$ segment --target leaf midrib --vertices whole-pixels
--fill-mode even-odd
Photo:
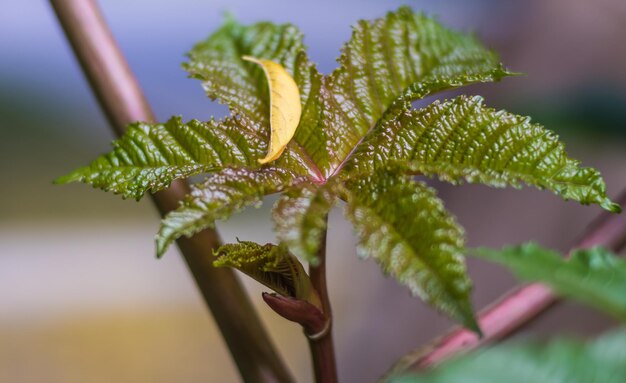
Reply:
[[[460,310],[460,308],[456,303],[457,300],[449,291],[450,286],[445,281],[439,274],[439,273],[434,270],[433,266],[426,261],[423,256],[420,256],[410,244],[411,242],[401,233],[393,226],[385,222],[375,209],[371,208],[364,204],[360,204],[370,212],[369,216],[375,216],[381,224],[385,226],[392,234],[402,242],[403,247],[407,248],[416,256],[430,273],[432,275],[438,280],[441,285],[446,287],[445,292],[451,299]],[[351,194],[348,190],[348,194]]]

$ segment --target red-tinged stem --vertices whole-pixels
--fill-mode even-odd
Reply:
[[[319,262],[318,266],[310,266],[309,271],[311,281],[314,288],[320,296],[323,312],[327,319],[327,324],[324,329],[316,334],[307,334],[313,365],[316,383],[336,383],[338,380],[336,366],[336,362],[332,332],[332,311],[328,291],[326,277],[326,242],[327,232],[324,231],[323,238],[318,256]]]
[[[309,342],[314,373],[316,383],[334,383],[338,381],[337,376],[335,355],[332,334],[332,312],[328,292],[326,278],[326,241],[327,233],[325,229],[318,254],[318,265],[309,267],[309,276],[311,283],[317,294],[321,303],[321,310],[318,304],[314,304],[306,300],[288,296],[283,296],[275,294],[263,293],[263,299],[276,313],[289,320],[300,324],[303,328]]]
[[[317,294],[321,303],[321,307],[306,300],[288,296],[283,296],[275,294],[263,293],[263,299],[274,311],[286,319],[300,324],[303,328],[309,342],[315,379],[316,383],[333,383],[337,382],[336,362],[332,334],[332,314],[326,280],[326,232],[325,230],[318,255],[319,265],[309,267],[309,276],[311,283]]]
[[[216,321],[245,382],[263,383],[268,382],[293,382],[292,378],[275,350],[246,293],[231,269],[214,268],[212,250],[221,244],[219,236],[215,230],[206,230],[190,238],[181,238],[177,243],[200,290]],[[154,116],[136,80],[105,22],[94,0],[50,0],[58,18],[92,88],[113,129],[118,135],[122,135],[127,124],[136,121],[154,121]],[[176,208],[181,200],[190,191],[186,181],[174,181],[170,188],[153,196],[154,201],[162,215]]]
[[[460,328],[454,330],[437,341],[432,347],[428,347],[429,351],[416,357],[410,362],[399,369],[419,370],[433,366],[458,353],[469,351],[489,342],[503,338],[515,331],[543,312],[559,300],[547,286],[537,283],[533,283],[514,290],[480,313],[479,322],[484,334],[483,338],[478,338],[473,332]],[[616,215],[604,211],[589,227],[572,248],[587,248],[595,246],[602,246],[617,252],[621,251],[626,245],[626,214]],[[622,206],[626,205],[626,191],[618,199],[618,203]]]

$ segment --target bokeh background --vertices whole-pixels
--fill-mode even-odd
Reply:
[[[177,251],[172,249],[161,261],[154,260],[153,238],[159,218],[148,200],[136,204],[82,185],[53,186],[50,181],[106,151],[113,138],[46,0],[0,0],[0,323],[0,382],[237,382],[236,369]],[[101,0],[102,10],[160,120],[173,115],[202,119],[225,114],[226,110],[207,99],[196,81],[188,79],[179,66],[185,52],[219,25],[224,11],[229,11],[245,23],[261,20],[296,23],[305,33],[311,56],[325,74],[333,70],[340,45],[350,37],[350,25],[360,18],[374,18],[404,3],[437,15],[447,26],[474,32],[500,53],[508,68],[528,74],[496,84],[467,88],[465,92],[483,94],[490,105],[525,114],[557,131],[567,143],[569,153],[602,170],[612,197],[626,184],[626,43],[626,3],[622,0],[493,0],[398,1],[350,0],[288,1],[196,0],[161,1],[139,0]],[[373,382],[398,358],[448,328],[452,323],[411,297],[405,289],[383,276],[373,262],[356,259],[353,233],[338,209],[330,218],[330,281],[340,378],[346,382]],[[562,201],[548,193],[534,190],[494,190],[479,186],[452,187],[434,183],[468,232],[469,244],[495,246],[532,239],[563,251],[601,209]],[[245,279],[263,319],[298,381],[311,382],[308,348],[299,328],[277,317],[262,304],[259,286]],[[590,335],[614,324],[603,316],[568,302],[547,313],[522,333],[542,337],[563,334]],[[218,226],[225,240],[274,241],[268,216],[272,197],[260,209],[249,210]],[[469,267],[476,284],[474,302],[480,308],[513,285],[513,278],[500,268],[470,260]]]

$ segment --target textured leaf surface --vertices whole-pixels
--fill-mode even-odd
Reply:
[[[213,262],[216,267],[231,267],[235,268],[278,293],[285,296],[289,296],[308,301],[317,307],[321,307],[320,301],[312,286],[311,282],[302,265],[296,257],[290,254],[286,248],[270,244],[261,245],[253,242],[242,241],[235,244],[227,244],[219,248],[216,252],[217,260]]]
[[[395,383],[490,383],[527,383],[531,382],[552,383],[589,383],[593,382],[612,383],[626,382],[626,331],[622,330],[609,333],[594,341],[586,344],[577,341],[559,340],[543,345],[532,343],[525,343],[498,345],[483,351],[477,351],[443,364],[428,374],[393,378],[388,381]]]
[[[574,251],[569,259],[562,258],[558,253],[531,243],[520,246],[506,247],[501,250],[479,249],[472,252],[491,261],[502,264],[513,271],[520,278],[530,281],[538,281],[549,285],[560,294],[579,300],[615,316],[626,322],[626,261],[618,258],[606,250],[599,248]]]
[[[498,56],[487,50],[473,37],[447,29],[434,19],[415,13],[408,7],[401,7],[398,11],[388,13],[385,17],[369,21],[361,20],[354,28],[351,40],[343,47],[338,67],[325,82],[324,103],[324,123],[329,135],[342,137],[340,141],[330,142],[331,150],[338,162],[333,164],[336,168],[359,141],[392,106],[406,106],[406,102],[423,97],[434,92],[479,81],[496,81],[509,74],[500,66]]]
[[[374,258],[385,271],[410,288],[412,292],[430,304],[451,316],[473,330],[478,330],[469,299],[471,283],[467,275],[462,253],[464,245],[463,232],[455,220],[445,209],[441,200],[436,197],[434,190],[421,183],[411,181],[392,174],[381,173],[376,176],[369,176],[348,183],[346,193],[348,205],[347,215],[354,225],[359,238],[358,251],[360,256]]]
[[[257,130],[269,138],[270,124],[270,92],[262,69],[256,65],[243,60],[242,56],[251,56],[280,64],[294,79],[299,90],[302,110],[302,115],[293,141],[276,165],[286,167],[285,163],[294,162],[303,164],[311,175],[320,178],[321,174],[316,164],[328,163],[328,155],[326,145],[326,134],[319,123],[320,110],[319,97],[322,76],[308,59],[302,39],[302,33],[291,24],[277,25],[266,22],[257,23],[249,26],[243,26],[232,20],[228,20],[223,26],[206,40],[196,45],[189,54],[189,61],[183,65],[191,76],[201,80],[205,90],[210,97],[228,105],[233,114],[245,116],[257,124]]]
[[[154,124],[138,123],[130,125],[123,137],[113,142],[113,151],[98,158],[88,166],[79,169],[68,175],[57,179],[57,183],[84,182],[107,191],[111,191],[126,198],[140,199],[146,191],[154,192],[164,189],[175,179],[213,170],[226,165],[254,165],[255,161],[266,149],[267,143],[255,133],[251,123],[245,119],[200,122],[195,120],[185,123],[178,117],[174,117],[164,124]]]
[[[238,169],[231,168],[209,175],[203,183],[194,185],[191,192],[178,209],[167,214],[162,221],[160,229],[156,239],[158,256],[162,255],[170,244],[181,235],[190,236],[206,228],[213,227],[216,220],[223,220],[229,218],[233,213],[237,212],[250,205],[260,204],[265,195],[278,192],[288,187],[298,179],[294,173],[278,168],[266,167],[258,170]]]
[[[323,240],[327,226],[327,216],[337,197],[335,183],[330,183],[322,186],[302,185],[284,194],[277,202],[273,210],[273,218],[275,225],[275,231],[278,238],[283,244],[287,245],[292,253],[304,260],[314,265],[318,263],[317,255]]]
[[[348,214],[360,235],[359,254],[375,258],[385,270],[428,302],[477,331],[469,299],[470,286],[461,254],[463,246],[462,231],[430,188],[399,176],[399,170],[437,175],[451,181],[476,181],[500,186],[525,182],[585,203],[597,203],[612,211],[620,209],[606,198],[603,181],[594,169],[578,168],[578,163],[566,157],[555,136],[523,118],[483,108],[477,99],[462,98],[416,111],[411,109],[411,102],[436,92],[478,82],[495,81],[510,74],[498,63],[498,58],[470,36],[448,30],[434,20],[403,7],[375,21],[360,21],[342,52],[337,71],[323,77],[307,57],[300,32],[294,26],[265,23],[243,26],[230,20],[206,40],[195,46],[184,66],[191,76],[200,79],[209,97],[228,105],[232,116],[219,122],[183,124],[178,118],[164,124],[135,124],[115,145],[114,151],[96,160],[93,164],[59,180],[63,182],[80,181],[133,198],[165,188],[174,179],[204,172],[211,173],[204,183],[196,185],[179,209],[165,216],[156,241],[159,256],[177,237],[191,235],[248,206],[258,204],[266,194],[284,191],[291,193],[277,203],[274,214],[279,239],[301,257],[314,263],[326,226],[325,217],[339,190],[348,203]],[[296,84],[301,115],[297,129],[281,156],[269,166],[257,163],[269,151],[273,160],[284,142],[270,144],[272,93],[261,67],[241,59],[246,55],[282,66]]]
[[[265,158],[257,160],[261,164],[269,163],[276,160],[282,153],[293,136],[299,123],[301,113],[301,109],[299,91],[297,85],[293,79],[289,74],[281,65],[269,60],[262,60],[249,56],[243,56],[243,59],[260,65],[263,69],[266,75],[268,81],[270,94],[270,118],[271,134],[268,152]]]
[[[557,135],[538,124],[531,123],[529,118],[485,107],[481,97],[461,96],[449,101],[434,103],[420,110],[407,110],[379,126],[366,137],[357,149],[346,170],[359,173],[368,172],[391,163],[407,163],[413,171],[428,175],[436,175],[443,180],[457,183],[463,180],[497,186],[512,185],[518,187],[522,183],[551,190],[565,199],[571,199],[584,204],[595,203],[610,211],[617,212],[621,209],[607,198],[605,183],[596,169],[579,167],[579,162],[568,157]]]

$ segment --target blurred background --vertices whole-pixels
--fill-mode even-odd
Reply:
[[[149,200],[136,203],[82,185],[52,186],[51,181],[107,151],[113,138],[47,2],[0,0],[0,174],[2,178],[0,213],[0,382],[176,382],[238,381],[236,369],[177,251],[172,249],[161,261],[154,258],[153,237],[160,221]],[[487,45],[500,52],[507,67],[528,74],[496,84],[466,88],[463,93],[484,94],[489,105],[528,115],[559,133],[567,143],[570,154],[603,171],[612,198],[626,185],[626,44],[626,3],[622,0],[462,0],[426,1],[322,0],[310,2],[218,0],[200,1],[101,0],[102,10],[160,120],[179,114],[187,119],[224,115],[227,111],[206,98],[197,81],[188,79],[179,66],[184,53],[218,26],[225,10],[247,23],[263,20],[294,23],[304,31],[311,56],[326,74],[334,68],[340,45],[350,37],[350,25],[360,18],[376,18],[404,3],[438,16],[448,26],[476,33]],[[330,285],[340,377],[345,382],[373,382],[398,358],[451,327],[450,322],[409,295],[408,291],[382,275],[374,262],[356,259],[351,229],[338,208],[330,220]],[[549,193],[535,190],[494,190],[479,186],[451,187],[435,182],[448,206],[467,229],[469,245],[498,246],[532,239],[556,249],[565,249],[601,209],[564,202]],[[245,280],[259,311],[294,375],[302,382],[311,382],[308,348],[299,328],[275,316],[262,303],[258,284]],[[613,325],[609,318],[567,302],[550,311],[522,333],[542,337],[558,334],[591,335]],[[270,197],[262,208],[247,211],[218,226],[226,242],[238,238],[266,243],[274,240],[268,214],[273,201]],[[474,302],[480,308],[514,285],[514,279],[498,267],[470,260],[469,269],[476,283]]]

